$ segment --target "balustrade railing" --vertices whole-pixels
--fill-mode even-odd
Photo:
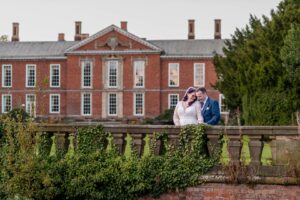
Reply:
[[[207,127],[206,132],[208,140],[208,148],[210,155],[216,149],[221,149],[226,158],[221,158],[224,160],[234,164],[247,160],[246,164],[263,166],[266,165],[286,165],[291,163],[291,160],[300,160],[300,136],[298,126],[243,126],[239,127],[235,126],[214,126],[212,127]],[[167,133],[168,137],[168,142],[176,147],[179,137],[180,127],[160,125],[121,125],[104,125],[104,130],[112,134],[114,143],[118,148],[120,153],[124,153],[126,142],[125,138],[127,134],[130,134],[133,140],[133,144],[139,155],[142,155],[145,143],[144,139],[148,134],[150,137],[155,133]],[[56,143],[58,148],[68,148],[68,137],[74,135],[76,140],[77,129],[97,125],[59,124],[44,124],[39,126],[41,132],[45,132],[56,136]],[[224,136],[226,140],[224,144],[219,141],[220,136]]]

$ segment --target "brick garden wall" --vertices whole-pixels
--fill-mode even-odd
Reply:
[[[236,185],[226,184],[212,183],[208,183],[195,187],[189,187],[186,191],[178,193],[174,192],[162,195],[157,199],[164,200],[284,200],[300,200],[300,186],[293,186],[271,185],[246,185],[242,184]],[[148,197],[143,197],[138,200],[150,200],[155,199]]]

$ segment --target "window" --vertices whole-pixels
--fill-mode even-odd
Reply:
[[[108,115],[112,116],[116,116],[117,114],[117,94],[115,93],[110,93],[108,96]]]
[[[142,93],[135,93],[134,96],[134,115],[144,115],[144,94]]]
[[[26,87],[35,87],[36,79],[36,65],[28,65],[30,64],[26,65]]]
[[[58,94],[51,94],[50,97],[50,113],[60,113],[60,95]]]
[[[205,64],[203,63],[194,63],[194,86],[200,87],[204,87],[205,85]]]
[[[29,115],[33,117],[35,116],[36,106],[35,95],[33,94],[27,94],[26,97],[26,111]]]
[[[2,87],[12,87],[12,65],[2,65]]]
[[[223,94],[219,94],[219,100],[220,112],[223,113],[227,113],[228,111],[227,107],[224,102],[224,100],[225,98]]]
[[[168,108],[170,109],[174,109],[176,106],[179,100],[179,94],[169,94]]]
[[[81,76],[82,82],[82,88],[92,88],[92,62],[90,61],[83,61],[82,64]]]
[[[12,96],[7,94],[3,94],[2,97],[2,113],[6,113],[12,110]]]
[[[179,85],[179,63],[169,63],[169,77],[168,79],[169,83],[169,87],[178,87]]]
[[[144,72],[145,61],[134,61],[134,87],[144,87],[144,76],[145,70]]]
[[[110,61],[108,61],[108,85],[107,83],[108,87],[110,87],[114,88],[118,87],[117,76],[118,78],[118,61],[114,60]]]
[[[91,115],[92,111],[92,98],[90,93],[83,93],[81,99],[82,104],[81,102],[82,115]]]
[[[51,64],[50,67],[50,87],[60,87],[60,65],[58,64]]]

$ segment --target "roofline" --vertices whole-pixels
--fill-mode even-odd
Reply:
[[[68,58],[65,56],[35,56],[37,57],[32,56],[28,57],[24,56],[17,57],[13,57],[9,56],[11,57],[0,57],[0,60],[65,60]]]
[[[162,51],[146,50],[134,50],[116,51],[112,50],[104,51],[100,51],[96,50],[96,51],[91,50],[89,51],[79,51],[67,52],[66,55],[88,55],[86,54],[93,55],[101,55],[118,54],[146,54],[144,53],[151,54],[160,54],[161,52]]]
[[[183,59],[181,58],[188,59],[197,59],[208,58],[212,58],[215,56],[213,55],[161,55],[160,57],[163,59]]]

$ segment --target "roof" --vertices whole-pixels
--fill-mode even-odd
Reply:
[[[65,59],[64,51],[71,46],[79,42],[69,41],[54,41],[52,42],[0,42],[0,59]]]
[[[69,52],[78,48],[108,33],[114,30],[115,31],[119,32],[119,33],[124,35],[138,42],[147,46],[156,51],[161,51],[163,50],[145,40],[142,39],[120,28],[114,25],[111,25],[106,28],[87,38],[81,41],[75,45],[67,49],[66,52]]]
[[[84,41],[54,41],[52,42],[0,42],[0,60],[7,59],[66,59],[66,51],[78,46],[80,44]],[[216,54],[224,55],[222,49],[225,45],[223,40],[216,40],[210,39],[212,40],[149,40],[145,41],[149,45],[154,44],[152,46],[163,50],[161,57],[164,58],[199,58],[212,57]],[[121,53],[119,52],[109,51],[111,52],[102,52],[103,54],[112,53]],[[127,51],[129,52],[124,52],[124,54],[129,54],[133,52]]]
[[[225,45],[225,40],[219,39],[213,40],[215,39],[208,39],[206,40],[150,40],[148,41],[159,47],[163,49],[165,54],[161,56],[164,57],[213,57],[215,54],[224,55],[222,50]]]

